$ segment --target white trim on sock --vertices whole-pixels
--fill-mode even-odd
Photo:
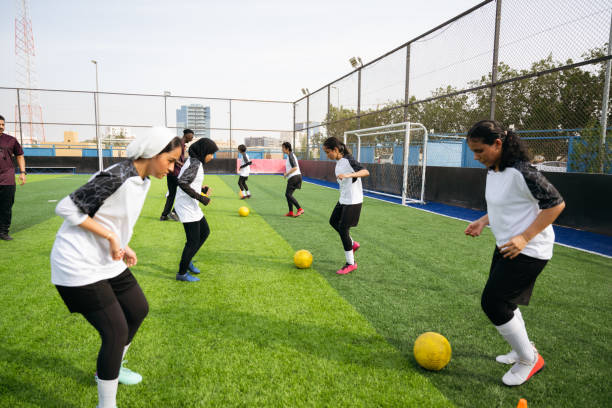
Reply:
[[[116,397],[118,385],[118,378],[113,380],[103,380],[99,379],[97,380],[98,400],[98,408],[116,408]]]
[[[535,359],[535,354],[533,346],[530,342],[528,336],[525,326],[521,319],[515,314],[510,321],[502,325],[496,327],[498,331],[507,342],[511,345],[512,349],[516,351],[520,360],[531,363]]]
[[[350,264],[354,264],[354,254],[352,250],[352,249],[349,251],[345,251],[346,263]]]

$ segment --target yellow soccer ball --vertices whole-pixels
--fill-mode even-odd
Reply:
[[[299,250],[295,253],[294,258],[294,263],[298,269],[306,269],[310,267],[311,266],[313,261],[313,257],[311,253],[307,250]]]
[[[240,216],[245,217],[249,215],[250,211],[248,207],[243,206],[241,207],[240,207],[238,211]]]
[[[445,367],[451,359],[451,355],[452,353],[450,344],[444,336],[435,332],[425,332],[416,339],[414,346],[414,356],[419,365],[428,370],[437,371]]]

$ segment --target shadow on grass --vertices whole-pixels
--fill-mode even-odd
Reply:
[[[94,386],[92,372],[85,372],[73,366],[65,360],[49,355],[41,355],[21,350],[10,349],[0,346],[0,361],[4,361],[8,364],[29,368],[24,372],[31,372],[43,369],[57,376],[71,379],[83,386]],[[35,378],[27,382],[22,381],[6,372],[0,374],[0,390],[2,395],[11,395],[17,400],[42,407],[61,407],[76,408],[77,406],[54,395],[46,389],[41,389],[35,385],[39,379]],[[58,385],[58,390],[62,390],[62,387]]]

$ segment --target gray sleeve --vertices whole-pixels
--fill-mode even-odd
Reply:
[[[297,166],[294,154],[292,153],[291,152],[288,156],[290,164],[290,167],[293,168],[297,167]]]
[[[546,209],[554,207],[560,204],[564,201],[557,189],[534,167],[529,163],[524,162],[522,163],[518,163],[515,167],[522,175],[533,197],[538,201],[540,209]]]
[[[191,188],[191,184],[197,175],[198,169],[199,171],[200,161],[194,158],[190,158],[189,162],[189,166],[178,179],[178,184],[181,189],[190,197],[199,201],[206,205],[211,201],[207,197],[203,196]]]

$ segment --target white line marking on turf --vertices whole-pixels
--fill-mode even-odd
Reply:
[[[49,203],[57,202],[59,200],[48,200]]]
[[[555,242],[555,245],[558,245],[574,249],[580,251],[592,254],[601,256],[607,258],[612,258],[612,256],[597,252],[573,246],[572,245]],[[449,218],[467,222],[471,222],[471,220],[461,218],[439,213],[437,212],[421,208],[415,207],[408,205],[402,207],[409,207],[418,210]],[[391,201],[369,196],[364,194],[364,197],[385,202],[388,203],[402,206],[401,203],[396,203]],[[308,183],[322,187],[331,189],[338,190],[338,188],[331,187],[308,181],[304,180],[304,182]],[[487,228],[491,228],[488,225]]]

